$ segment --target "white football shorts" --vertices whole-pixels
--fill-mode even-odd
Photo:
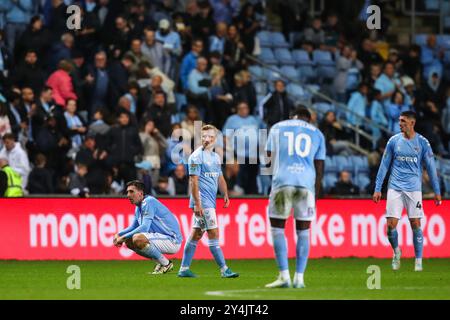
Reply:
[[[158,233],[142,233],[149,241],[150,242],[155,245],[155,246],[161,253],[166,254],[174,254],[178,252],[181,246],[181,243],[177,243],[176,240],[166,235]]]
[[[403,210],[405,207],[409,218],[423,218],[424,216],[423,206],[422,199],[422,191],[397,191],[390,188],[387,193],[386,218],[391,217],[401,219]]]
[[[203,217],[197,217],[194,213],[193,216],[193,228],[198,228],[204,231],[205,230],[209,230],[218,228],[216,213],[216,212],[215,208],[205,208],[207,209],[203,209]]]
[[[272,190],[269,197],[269,218],[286,219],[291,215],[291,209],[294,209],[294,219],[302,221],[311,221],[315,219],[316,212],[315,197],[311,191],[305,188],[290,186],[286,186],[275,190]]]

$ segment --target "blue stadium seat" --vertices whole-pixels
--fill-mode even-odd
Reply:
[[[289,48],[290,46],[288,42],[286,40],[284,36],[281,32],[273,32],[270,34],[271,46],[274,48]]]
[[[352,163],[356,174],[362,173],[367,174],[369,173],[369,167],[368,158],[365,156],[354,156],[350,157]]]
[[[292,99],[297,102],[296,100],[306,101],[310,99],[310,96],[304,89],[301,85],[295,83],[291,83],[287,85],[286,90],[288,94],[291,98]]]
[[[185,110],[185,109],[187,105],[187,99],[185,94],[179,93],[175,93],[175,97],[176,107],[178,112]]]
[[[298,81],[299,79],[299,75],[297,70],[292,66],[288,65],[288,66],[285,65],[281,67],[281,72],[283,76],[285,76],[291,80],[289,81]]]
[[[314,103],[312,107],[320,114],[323,116],[326,112],[331,110],[334,111],[335,109],[334,105],[326,102],[316,102],[318,103]]]
[[[294,60],[297,64],[299,66],[307,65],[310,66],[314,65],[314,64],[309,55],[307,51],[297,49],[292,51],[292,56]]]
[[[280,79],[281,79],[281,71],[278,67],[274,66],[273,65],[271,69],[266,68],[265,71],[264,75],[267,81],[271,84],[273,84],[273,81]]]
[[[450,177],[448,178],[444,178],[443,180],[444,186],[447,196],[450,196]]]
[[[296,43],[302,41],[303,35],[303,33],[298,31],[294,31],[289,33],[289,43],[291,47],[294,47]]]
[[[426,45],[426,40],[428,36],[427,34],[416,34],[415,39],[415,43],[420,46]]]
[[[350,171],[348,172],[353,173],[352,166],[349,160],[348,161],[348,157],[342,156],[334,156],[335,162],[337,166],[339,172],[344,170],[346,171]]]
[[[288,49],[284,48],[276,48],[274,52],[275,57],[278,61],[280,65],[288,65],[295,66],[296,64],[296,62],[294,61],[290,51]]]
[[[436,39],[437,41],[438,46],[442,47],[447,50],[449,50],[450,48],[450,35],[446,34],[442,34],[444,35],[437,35]]]
[[[334,157],[326,156],[324,167],[325,174],[326,173],[332,173],[336,174],[338,171],[338,170]]]
[[[253,79],[258,80],[264,80],[264,69],[258,65],[253,65],[248,67],[248,71],[249,71]]]
[[[307,83],[314,82],[317,78],[317,74],[315,70],[312,65],[302,65],[304,66],[299,66],[298,69],[299,78],[302,83]]]
[[[358,185],[360,189],[361,192],[369,192],[370,194],[370,190],[367,190],[367,187],[370,183],[371,182],[369,177],[368,174],[362,173],[358,173],[360,174],[356,175],[356,180],[355,178],[354,184]]]
[[[259,56],[262,61],[268,64],[276,65],[277,64],[277,60],[276,60],[272,50],[269,48],[267,48],[263,47],[262,49],[261,47],[261,52],[260,56]]]
[[[267,83],[263,81],[256,81],[255,80],[254,85],[257,95],[261,95],[265,96],[267,94],[268,88]]]
[[[316,66],[317,76],[321,79],[331,79],[335,76],[336,72],[336,67],[335,62],[332,58],[332,56],[330,52],[321,50],[317,50],[313,51],[313,61],[315,62]]]
[[[442,159],[438,162],[440,162],[440,171],[444,174],[450,174],[450,160]]]
[[[271,40],[271,33],[268,31],[261,31],[256,34],[258,35],[256,35],[260,42],[260,46],[263,47],[270,47],[272,43]]]
[[[329,192],[331,188],[335,186],[335,185],[338,180],[337,175],[334,173],[326,173],[323,180],[324,186],[324,190],[325,192]]]

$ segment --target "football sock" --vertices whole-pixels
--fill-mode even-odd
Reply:
[[[421,228],[419,227],[420,228],[413,229],[413,240],[415,255],[416,258],[420,259],[422,258],[423,246],[423,234]]]
[[[271,229],[273,240],[273,245],[275,253],[276,261],[280,272],[287,271],[288,271],[288,261],[287,246],[286,241],[285,232],[283,228],[279,228],[271,227]]]
[[[179,270],[183,271],[189,269],[190,266],[197,247],[197,241],[190,239],[185,244],[183,256],[181,264],[181,269]]]
[[[219,245],[219,239],[209,239],[208,242],[208,244],[210,251],[212,254],[216,262],[221,270],[225,267],[225,261],[222,250],[221,249]]]
[[[170,262],[169,261],[159,250],[154,244],[150,243],[149,243],[142,249],[138,249],[136,252],[142,256],[152,259],[154,259],[158,261],[161,265],[166,265]]]
[[[310,244],[309,243],[309,229],[304,229],[306,230],[297,230],[297,234],[296,257],[296,272],[299,273],[304,273],[307,265]]]
[[[395,252],[397,252],[398,248],[398,233],[396,229],[391,229],[389,227],[387,231],[388,239],[391,245]]]

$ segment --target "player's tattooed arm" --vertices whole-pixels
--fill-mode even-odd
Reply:
[[[321,185],[323,177],[324,171],[324,160],[314,160],[314,164],[316,173],[315,186],[315,196],[317,200],[319,196],[321,191]]]

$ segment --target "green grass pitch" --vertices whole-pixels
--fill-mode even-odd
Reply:
[[[413,272],[413,259],[403,259],[401,269],[397,271],[391,271],[389,259],[368,259],[349,258],[345,259],[313,259],[309,261],[305,281],[307,289],[265,289],[263,285],[274,280],[277,274],[274,260],[232,260],[227,263],[234,270],[242,275],[236,279],[221,279],[214,261],[193,261],[192,269],[199,277],[194,279],[178,278],[177,273],[180,261],[175,261],[174,271],[164,275],[148,275],[154,266],[153,262],[145,261],[0,261],[0,299],[153,299],[165,300],[180,299],[184,300],[209,299],[219,300],[250,299],[260,300],[265,299],[444,299],[450,299],[450,259],[424,259],[424,272]],[[81,274],[81,290],[69,290],[65,285],[70,274],[65,272],[70,265],[79,265]],[[367,281],[371,274],[366,273],[369,265],[378,265],[381,271],[381,290],[371,290],[367,289]],[[295,260],[290,260],[291,276],[295,268]]]

